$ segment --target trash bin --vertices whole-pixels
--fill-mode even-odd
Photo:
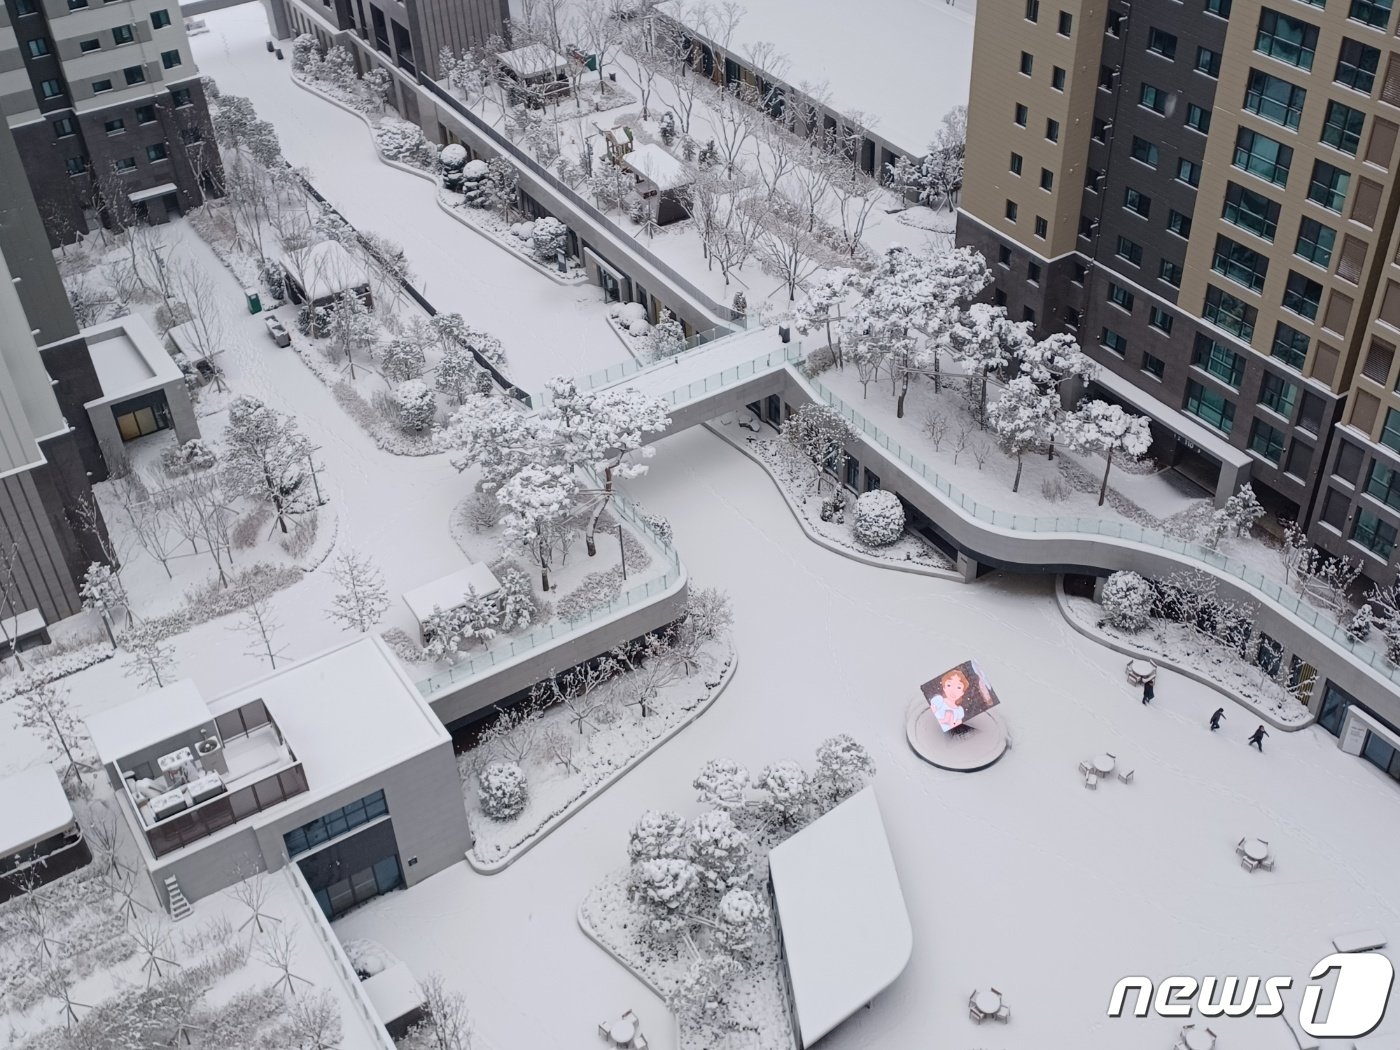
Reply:
[[[790,328],[786,326],[779,326],[778,331],[781,341],[786,344],[790,342],[791,336]]]
[[[274,52],[275,44],[269,39],[266,43],[266,49],[268,53]]]
[[[278,48],[274,51],[278,60],[284,60],[282,49]]]
[[[260,295],[257,289],[252,287],[247,287],[243,289],[246,299],[248,310],[250,314],[259,314],[262,310],[262,305],[260,299]]]

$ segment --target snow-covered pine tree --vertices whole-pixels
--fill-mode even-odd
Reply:
[[[836,409],[826,404],[812,403],[803,406],[784,421],[781,432],[783,439],[813,465],[817,492],[820,493],[823,472],[830,470],[838,479],[843,477],[847,446],[856,440],[857,433],[854,426]]]
[[[288,532],[288,520],[313,509],[316,502],[307,469],[310,463],[311,447],[292,419],[275,411],[256,398],[240,395],[230,403],[224,441],[221,475],[229,494],[245,496],[271,504],[282,532]]]
[[[1108,479],[1114,456],[1120,454],[1136,458],[1146,454],[1151,444],[1151,435],[1148,420],[1144,417],[1130,414],[1117,405],[1097,400],[1090,400],[1083,403],[1065,419],[1063,426],[1068,442],[1073,448],[1102,455],[1106,462],[1098,499],[1100,507],[1105,503]]]
[[[987,419],[1006,451],[1015,457],[1016,465],[1012,491],[1017,492],[1022,474],[1024,454],[1032,449],[1054,426],[1060,414],[1059,399],[1053,392],[1045,392],[1028,376],[1018,376],[1007,383],[1001,396],[986,408]]]

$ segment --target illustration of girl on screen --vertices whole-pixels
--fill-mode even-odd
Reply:
[[[936,689],[927,699],[935,717],[945,731],[961,725],[967,715],[962,701],[968,692],[971,683],[962,668],[958,667],[944,673],[937,681]]]

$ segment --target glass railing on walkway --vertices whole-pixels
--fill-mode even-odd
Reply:
[[[1391,681],[1400,683],[1400,669],[1389,663],[1378,649],[1366,642],[1353,642],[1339,623],[1276,580],[1271,579],[1239,559],[1231,559],[1198,543],[1131,523],[1095,518],[1019,514],[998,509],[971,497],[927,465],[921,459],[815,378],[805,380],[823,401],[841,413],[867,438],[888,452],[948,502],[979,521],[1010,531],[1108,537],[1157,548],[1179,555],[1236,578],[1329,639],[1360,662],[1379,671]]]

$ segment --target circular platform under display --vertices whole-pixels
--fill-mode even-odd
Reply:
[[[906,714],[906,736],[911,747],[922,759],[939,768],[959,772],[972,772],[987,768],[996,762],[1007,750],[1008,738],[1005,726],[991,710],[975,716],[959,727],[948,732],[942,731],[927,703],[920,698],[912,702]]]

